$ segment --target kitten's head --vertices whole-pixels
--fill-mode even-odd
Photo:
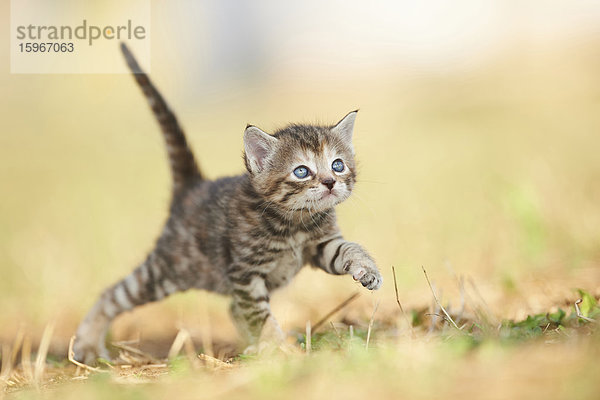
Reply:
[[[270,135],[254,126],[247,126],[244,136],[245,153],[244,159],[254,187],[269,202],[286,211],[298,210],[319,211],[326,210],[338,204],[350,196],[355,182],[356,170],[352,140],[353,129],[357,111],[352,111],[334,126],[290,125]]]

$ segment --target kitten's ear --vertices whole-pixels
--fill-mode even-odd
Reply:
[[[350,146],[352,146],[352,139],[354,124],[358,110],[356,110],[349,113],[341,120],[331,129],[332,132],[338,135]]]
[[[248,171],[252,173],[257,173],[262,171],[265,167],[269,157],[273,154],[275,145],[276,145],[278,139],[268,134],[255,126],[248,125],[244,133],[245,158]]]

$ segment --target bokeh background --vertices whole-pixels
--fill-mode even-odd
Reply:
[[[441,288],[457,274],[470,276],[500,317],[517,318],[542,310],[579,286],[598,294],[600,271],[600,4],[596,1],[385,1],[370,3],[362,1],[245,2],[213,0],[152,2],[152,78],[178,115],[203,171],[210,177],[241,173],[242,132],[248,122],[270,131],[291,121],[334,123],[349,111],[360,107],[354,139],[361,169],[355,195],[339,208],[339,222],[347,238],[364,244],[376,258],[386,281],[382,291],[364,294],[345,313],[368,320],[374,304],[379,300],[381,317],[396,309],[390,266],[397,268],[400,296],[406,308],[428,306],[431,296],[420,267],[424,266]],[[20,328],[36,339],[49,321],[56,324],[52,351],[62,353],[81,318],[104,287],[126,275],[150,250],[167,216],[170,183],[162,136],[137,86],[129,75],[10,75],[8,27],[0,35],[0,341],[10,342]],[[114,326],[114,338],[170,343],[179,327],[186,327],[197,341],[235,342],[236,335],[227,313],[227,298],[192,291],[123,315]],[[303,329],[306,319],[316,319],[360,287],[348,277],[334,277],[306,268],[293,283],[273,296],[274,313],[286,330]],[[9,6],[6,0],[0,6],[0,15],[8,22]],[[449,301],[458,301],[450,287],[442,296]]]

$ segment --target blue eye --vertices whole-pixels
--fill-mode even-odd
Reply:
[[[344,171],[345,167],[343,161],[340,159],[335,159],[337,160],[333,161],[331,168],[336,172],[339,172],[337,173]]]
[[[301,179],[307,177],[309,173],[309,171],[307,167],[303,166],[298,166],[300,167],[295,168],[293,172],[296,177]]]

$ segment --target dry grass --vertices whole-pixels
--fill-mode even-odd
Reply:
[[[45,330],[38,349],[34,371],[25,361],[15,363],[18,354],[30,358],[23,333],[16,337],[13,346],[3,346],[0,394],[18,398],[114,398],[162,398],[168,393],[183,398],[277,398],[282,395],[291,398],[320,398],[326,390],[335,390],[335,396],[358,399],[368,395],[428,398],[435,395],[447,398],[528,398],[533,394],[547,398],[594,398],[600,389],[597,379],[600,337],[593,316],[600,316],[600,306],[597,299],[585,292],[579,292],[582,298],[566,300],[572,303],[571,311],[555,319],[550,313],[527,317],[527,321],[504,321],[496,326],[493,317],[481,312],[480,300],[473,300],[475,289],[460,288],[466,302],[454,308],[440,302],[425,271],[426,280],[432,291],[431,306],[409,310],[413,320],[408,321],[403,311],[375,318],[380,301],[376,302],[369,321],[348,321],[347,308],[355,294],[325,314],[332,329],[316,333],[307,321],[305,336],[297,336],[295,343],[306,352],[272,352],[258,356],[237,356],[222,360],[196,351],[189,332],[181,328],[170,347],[167,358],[160,359],[136,347],[136,343],[112,343],[119,356],[111,362],[101,362],[101,367],[91,367],[73,360],[73,337],[69,344],[68,361],[47,362],[46,355],[53,328],[50,324]],[[432,319],[435,308],[444,310],[444,318]],[[507,387],[500,385],[505,379],[512,383]],[[463,279],[458,278],[456,283],[462,286]],[[336,312],[339,317],[330,319]]]

